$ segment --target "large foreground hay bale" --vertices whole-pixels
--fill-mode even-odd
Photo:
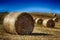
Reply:
[[[58,22],[58,18],[56,16],[55,18],[54,16],[53,21]]]
[[[3,25],[4,23],[4,28],[7,32],[15,34],[29,34],[33,31],[34,25],[33,19],[31,15],[25,12],[21,13],[11,13],[4,18],[4,22]]]
[[[43,26],[47,27],[54,28],[55,24],[55,22],[51,19],[47,19],[43,20]]]
[[[42,24],[43,21],[42,18],[36,18],[35,21],[36,24]]]

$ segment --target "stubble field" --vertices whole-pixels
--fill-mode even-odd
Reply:
[[[42,25],[35,24],[34,27],[32,34],[28,35],[18,35],[7,33],[4,29],[3,24],[0,24],[0,40],[60,40],[60,19],[59,22],[55,22],[55,28],[49,28],[45,27]]]

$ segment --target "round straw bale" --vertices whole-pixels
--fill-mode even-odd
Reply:
[[[33,18],[35,24],[35,22],[36,18]]]
[[[42,24],[43,20],[40,18],[36,18],[35,23],[38,24]]]
[[[56,16],[54,19],[53,17],[53,21],[58,22],[58,18]]]
[[[43,20],[43,26],[47,27],[54,28],[55,24],[55,22],[51,19],[47,19]]]
[[[34,21],[36,18],[33,18]]]
[[[58,14],[53,14],[53,17],[56,17],[57,15]]]
[[[15,34],[13,33],[18,34],[28,34],[32,33],[34,26],[34,24],[33,19],[31,15],[25,12],[21,13],[11,13],[4,18],[4,24],[3,22],[5,30],[10,33],[12,33]]]

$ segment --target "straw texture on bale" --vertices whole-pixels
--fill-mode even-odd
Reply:
[[[34,24],[33,19],[31,15],[25,12],[21,13],[11,13],[4,18],[4,23],[3,21],[4,27],[4,28],[7,32],[15,34],[31,34],[33,30],[34,26]]]
[[[53,17],[53,21],[58,22],[58,18],[56,16],[54,19]]]
[[[36,18],[35,23],[38,24],[42,24],[43,20],[40,18]]]
[[[54,28],[55,24],[55,22],[51,19],[47,19],[43,20],[43,26],[47,27]]]

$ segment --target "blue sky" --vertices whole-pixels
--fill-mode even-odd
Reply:
[[[9,12],[49,12],[60,13],[60,1],[58,0],[0,0],[0,12],[8,11]]]

